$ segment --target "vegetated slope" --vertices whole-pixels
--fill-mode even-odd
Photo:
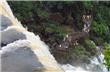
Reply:
[[[44,2],[40,1],[34,2],[33,1],[27,2],[17,2],[9,1],[9,3],[14,13],[14,14],[28,30],[40,35],[41,39],[47,43],[49,45],[51,53],[53,53],[57,60],[61,62],[62,63],[66,63],[74,61],[75,65],[77,65],[83,63],[89,63],[89,58],[91,58],[96,55],[97,55],[96,45],[100,45],[103,46],[103,43],[109,43],[110,39],[110,20],[109,22],[110,16],[110,2],[94,2],[90,1],[86,2],[87,1],[80,2],[82,1],[77,2],[73,1],[67,2],[69,1],[60,2],[54,1],[56,2]],[[88,34],[88,36],[86,36],[78,40],[76,38],[75,43],[71,43],[65,42],[62,40],[67,36],[78,32],[82,32],[82,30],[84,27],[84,23],[85,23],[82,18],[83,16],[84,15],[90,15],[92,16],[92,20],[91,24],[90,31]],[[62,43],[64,46],[68,46],[69,49],[65,50],[68,52],[62,51],[58,52],[57,49]],[[78,34],[79,37],[83,35],[82,34]],[[102,49],[103,51],[104,47],[102,47]],[[73,37],[74,39],[74,34]]]

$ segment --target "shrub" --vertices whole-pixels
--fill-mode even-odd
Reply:
[[[105,58],[104,56],[105,63],[104,63],[107,67],[109,71],[110,68],[110,44],[104,43],[104,49],[105,47],[104,54]]]
[[[91,56],[97,55],[96,49],[96,45],[95,44],[92,40],[86,39],[83,44],[87,51],[90,52]]]
[[[97,46],[98,45],[102,45],[104,42],[103,38],[99,37],[94,40]]]
[[[110,43],[109,45],[106,41],[103,45],[105,49],[110,49]]]
[[[110,68],[110,50],[105,50],[104,52],[105,58],[104,56],[105,63],[104,63],[107,67],[109,71]]]
[[[99,24],[95,21],[93,21],[92,26],[91,28],[93,32],[96,32],[94,33],[98,36],[104,37],[102,36],[105,35],[107,32],[108,34],[109,29],[108,26],[104,25],[106,24],[100,23]]]
[[[79,62],[79,64],[82,63],[89,63],[90,53],[87,51],[86,50],[82,45],[76,45],[72,47],[71,53],[71,57],[74,62],[76,62],[77,65]]]
[[[43,18],[48,19],[49,15],[49,13],[45,10],[38,9],[37,12],[38,16],[41,18]]]

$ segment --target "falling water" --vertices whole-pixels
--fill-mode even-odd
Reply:
[[[64,65],[61,65],[62,68],[64,69],[65,72],[110,72],[110,71],[108,71],[105,65],[103,65],[103,58],[104,58],[104,55],[103,54],[99,55],[99,59],[97,57],[95,57],[91,60],[91,63],[85,66],[86,68],[82,68],[82,67],[76,67],[71,65],[71,64],[64,64]],[[100,61],[99,60],[100,59]],[[100,61],[101,61],[101,62]]]

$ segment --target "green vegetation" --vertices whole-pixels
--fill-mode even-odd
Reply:
[[[97,51],[96,53],[96,46],[94,42],[90,40],[85,40],[84,45],[84,46],[86,49],[90,54],[92,56],[96,55]]]
[[[93,27],[92,27],[94,32],[99,36],[102,36],[102,38],[104,34],[105,35],[109,30],[108,26],[105,26],[107,25],[100,23],[98,26],[97,22],[93,22],[92,26],[93,25]]]
[[[81,32],[83,28],[84,24],[82,17],[84,15],[91,15],[92,17],[92,21],[88,38],[82,38],[78,41],[78,45],[74,45],[74,43],[73,43],[69,45],[70,49],[70,53],[69,54],[65,54],[59,57],[58,59],[62,58],[62,60],[64,60],[71,62],[70,59],[74,60],[74,62],[78,63],[89,62],[89,58],[93,57],[93,56],[97,55],[96,46],[97,45],[103,46],[103,43],[107,42],[107,44],[104,44],[104,46],[105,62],[106,60],[105,65],[107,65],[109,69],[110,65],[110,50],[107,48],[109,48],[110,36],[110,2],[98,1],[97,2],[93,1],[81,1],[77,2],[73,1],[58,1],[60,2],[54,1],[28,1],[18,1],[14,2],[12,1],[8,1],[8,2],[11,7],[13,11],[15,16],[20,20],[23,25],[24,26],[28,27],[28,30],[33,32],[36,34],[40,35],[41,39],[47,43],[50,47],[51,52],[53,53],[53,52],[63,41],[64,37],[68,34],[79,32]]]
[[[75,60],[77,66],[79,64],[82,63],[89,63],[89,59],[91,55],[90,52],[87,51],[86,48],[85,48],[81,45],[76,45],[75,47],[74,45],[71,51],[72,52],[71,55],[72,60],[74,60],[73,63]],[[81,63],[79,63],[79,62],[80,62]]]
[[[108,70],[110,70],[110,44],[104,43],[104,48],[105,48],[104,52],[105,58],[104,56],[105,62],[104,64],[107,66]]]

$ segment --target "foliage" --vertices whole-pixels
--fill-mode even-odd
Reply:
[[[91,10],[91,9],[93,6],[92,2],[90,1],[87,1],[83,2],[83,3],[86,9]]]
[[[105,50],[104,52],[105,58],[104,56],[105,62],[104,64],[108,67],[106,68],[110,69],[110,50]]]
[[[85,40],[85,43],[88,48],[96,48],[96,46],[94,42],[90,40]]]
[[[91,56],[93,56],[97,54],[96,50],[96,46],[94,42],[91,40],[86,39],[83,44],[87,51],[91,53]]]
[[[107,25],[103,23],[99,23],[95,21],[93,21],[92,25],[91,30],[94,34],[95,36],[100,38],[101,41],[101,39],[108,42],[109,42],[110,38],[110,36],[109,31],[110,33],[109,29],[108,25]],[[103,41],[102,40],[102,42],[103,42]]]
[[[103,45],[104,41],[103,38],[99,37],[97,38],[93,41],[97,44],[95,45],[101,46],[99,45]]]
[[[46,26],[46,30],[45,28],[46,32],[55,33],[57,37],[62,38],[64,38],[68,33],[69,32],[65,30],[67,29],[65,29],[61,26],[54,22],[48,22]]]
[[[93,19],[91,26],[91,31],[90,31],[92,35],[90,35],[90,37],[93,36],[93,38],[97,38],[95,40],[94,43],[92,40],[88,39],[84,40],[84,42],[79,44],[80,45],[75,46],[73,45],[72,47],[71,54],[67,55],[64,56],[64,58],[67,58],[68,55],[68,60],[71,56],[72,59],[76,61],[76,58],[78,62],[88,62],[88,58],[89,58],[92,56],[96,55],[96,48],[95,41],[97,45],[102,45],[104,41],[105,42],[109,42],[110,40],[110,6],[110,2],[104,2],[96,1],[98,2],[92,1],[58,1],[37,1],[38,2],[34,1],[18,1],[14,2],[12,1],[8,1],[8,2],[11,7],[13,11],[15,16],[22,22],[22,24],[27,26],[29,30],[29,31],[33,31],[35,34],[39,34],[42,40],[46,41],[47,44],[50,44],[50,46],[54,45],[56,42],[58,46],[62,41],[66,34],[73,33],[77,31],[82,31],[84,23],[83,24],[82,17],[84,15],[92,15]],[[56,14],[54,13],[59,13],[61,17],[60,19],[57,15],[57,18],[61,20],[60,22],[53,20],[51,20],[50,14],[51,15]],[[104,53],[105,53],[105,58],[106,64],[105,62],[106,66],[108,62],[109,51],[110,50],[106,49]],[[105,48],[109,48],[108,47],[108,44],[104,44]],[[55,18],[54,15],[52,18]],[[67,30],[71,29],[70,30],[70,31]],[[65,27],[66,25],[66,29]],[[109,68],[109,65],[108,66]]]
[[[107,42],[103,44],[104,48],[106,49],[110,49],[110,44],[108,44]]]
[[[95,32],[96,35],[99,36],[104,37],[106,34],[107,32],[108,34],[109,30],[108,26],[102,23],[99,23],[99,24],[95,21],[93,21],[92,26],[92,31]]]
[[[104,43],[104,49],[105,47],[104,54],[105,58],[104,56],[105,63],[104,64],[106,65],[109,70],[110,68],[110,45],[106,43]]]
[[[43,18],[47,18],[48,20],[49,14],[48,12],[44,10],[38,9],[38,11],[37,12],[39,17]]]
[[[71,52],[71,56],[72,60],[76,61],[76,64],[85,63],[89,63],[89,57],[91,56],[90,52],[86,51],[87,50],[83,47],[85,46],[80,45],[76,45],[72,47]]]

